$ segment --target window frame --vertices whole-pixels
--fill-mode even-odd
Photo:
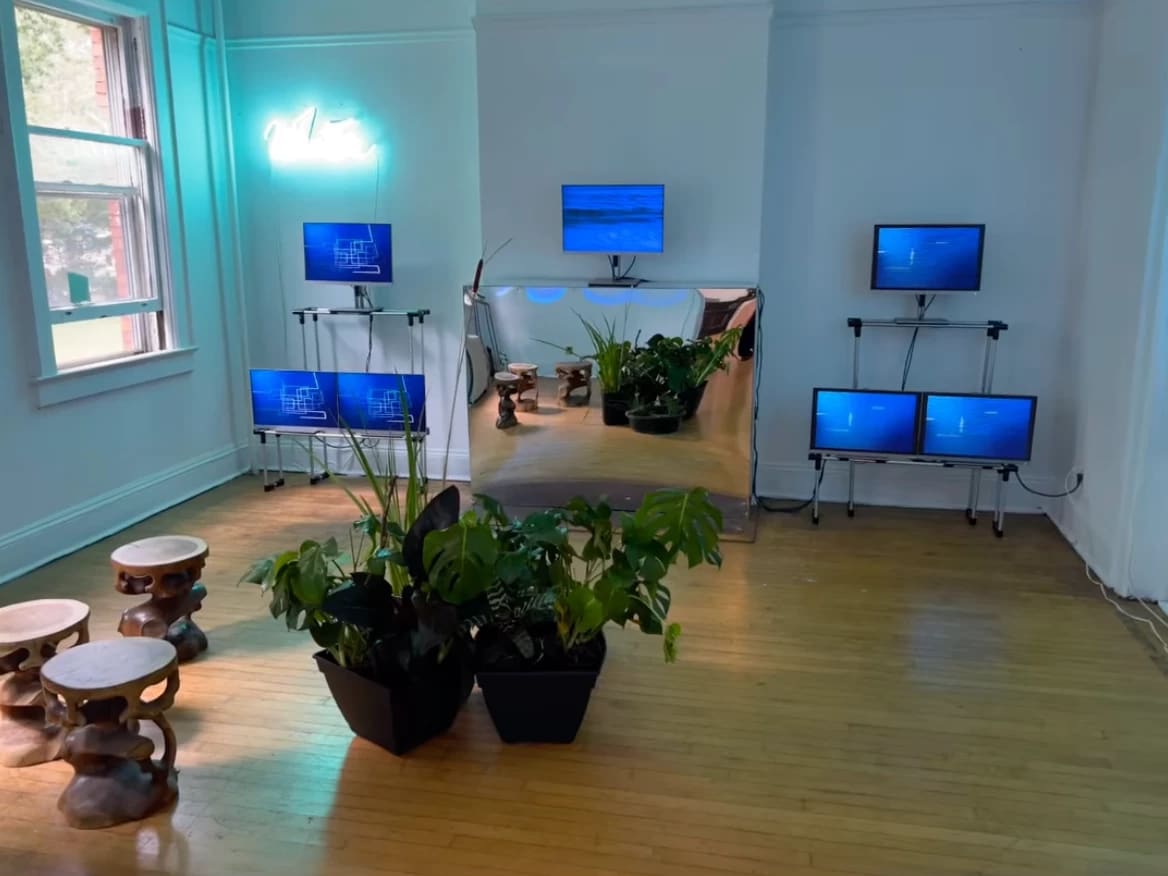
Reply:
[[[161,0],[17,0],[0,10],[0,43],[17,180],[17,193],[28,269],[27,282],[36,340],[31,377],[42,407],[192,370],[194,349],[190,332],[189,281],[182,210],[164,5]],[[157,283],[154,297],[64,308],[50,308],[37,207],[38,186],[33,176],[30,135],[59,136],[59,129],[28,125],[26,116],[14,9],[17,5],[98,24],[118,26],[122,38],[134,41],[119,50],[133,54],[139,85],[125,84],[130,93],[144,108],[145,138],[71,131],[68,138],[145,147],[149,209],[147,218],[154,230],[143,242]],[[145,317],[157,313],[159,349],[58,369],[51,330],[56,324],[137,314]],[[16,295],[23,290],[17,276]]]

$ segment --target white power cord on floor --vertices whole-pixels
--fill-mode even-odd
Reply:
[[[1086,575],[1091,582],[1097,585],[1104,598],[1120,613],[1130,619],[1148,626],[1166,654],[1168,654],[1168,642],[1160,633],[1155,622],[1147,618],[1131,614],[1116,600],[1109,595],[1103,581],[1094,575],[1089,565],[1085,563]]]

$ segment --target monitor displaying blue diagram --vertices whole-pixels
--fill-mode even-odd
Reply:
[[[341,373],[337,375],[339,398],[339,413],[341,425],[356,432],[405,432],[408,423],[409,431],[424,432],[426,428],[425,417],[425,381],[423,375],[405,374]]]
[[[813,409],[811,449],[817,451],[863,454],[896,455],[910,455],[915,452],[920,398],[917,393],[816,388],[813,392]]]
[[[931,457],[982,459],[996,461],[1024,462],[1030,460],[1036,410],[1036,398],[1032,396],[1006,396],[943,394],[927,393],[925,399],[921,454]]]
[[[256,429],[273,429],[312,432],[323,430],[334,430],[338,427],[337,410],[337,374],[329,372],[252,369],[250,375],[253,421]]]
[[[598,253],[611,255],[664,252],[664,185],[563,185],[562,190],[562,217],[563,249],[568,252]]]
[[[390,224],[368,223],[313,223],[303,223],[303,237],[306,280],[352,285],[389,284],[393,281],[391,230]]]

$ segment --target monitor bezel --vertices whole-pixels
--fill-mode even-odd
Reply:
[[[922,392],[919,413],[918,444],[920,451],[918,455],[922,460],[965,460],[992,463],[1028,463],[1032,460],[1034,437],[1036,426],[1038,397],[1034,395],[1016,394],[938,392]],[[990,456],[959,454],[944,454],[928,453],[925,448],[926,432],[925,427],[927,416],[928,400],[933,397],[1021,400],[1031,401],[1026,453],[1025,458],[1007,458]]]
[[[982,280],[984,271],[984,254],[986,234],[986,223],[878,223],[873,226],[870,271],[870,291],[883,292],[898,292],[915,295],[977,293],[981,291]],[[877,286],[878,247],[880,231],[886,228],[976,228],[980,230],[977,264],[977,277],[976,286],[967,288],[929,289],[912,287],[886,286]]]
[[[923,411],[922,393],[914,391],[889,390],[837,387],[813,387],[812,412],[809,440],[810,452],[817,453],[846,455],[854,457],[888,458],[911,459],[919,455],[915,451],[920,446]],[[914,419],[914,431],[913,452],[890,452],[875,450],[828,448],[815,445],[819,392],[851,393],[855,394],[908,396],[915,397],[917,403]]]
[[[338,372],[309,369],[281,368],[249,368],[249,399],[251,407],[253,434],[259,432],[308,434],[333,433],[339,430],[339,395],[337,401],[337,410],[332,411],[335,424],[316,427],[306,426],[259,425],[256,421],[254,386],[252,376],[255,372],[275,373],[326,374],[334,375]]]
[[[343,286],[349,288],[357,286],[386,286],[393,285],[394,266],[393,261],[393,224],[389,222],[333,221],[302,221],[301,247],[304,264],[304,282],[313,284]],[[304,239],[304,229],[310,225],[345,225],[384,226],[389,229],[390,256],[389,265],[389,280],[365,280],[361,282],[350,282],[338,280],[316,280],[308,278],[308,269],[307,254]]]
[[[573,184],[561,184],[561,241],[562,251],[566,253],[578,254],[629,255],[633,256],[663,254],[665,252],[666,218],[666,184],[641,184],[633,183],[593,184],[575,183]],[[607,250],[579,249],[569,249],[566,244],[566,225],[564,221],[564,196],[567,188],[620,188],[633,189],[656,188],[661,189],[661,248],[656,250],[621,251],[615,252]]]

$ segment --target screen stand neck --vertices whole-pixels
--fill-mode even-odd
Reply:
[[[359,310],[366,309],[373,309],[372,302],[367,287],[363,285],[354,285],[354,308]]]
[[[593,280],[588,283],[589,287],[608,287],[631,288],[637,287],[643,282],[641,279],[622,275],[621,270],[621,261],[619,255],[608,255],[611,274],[611,278]]]

